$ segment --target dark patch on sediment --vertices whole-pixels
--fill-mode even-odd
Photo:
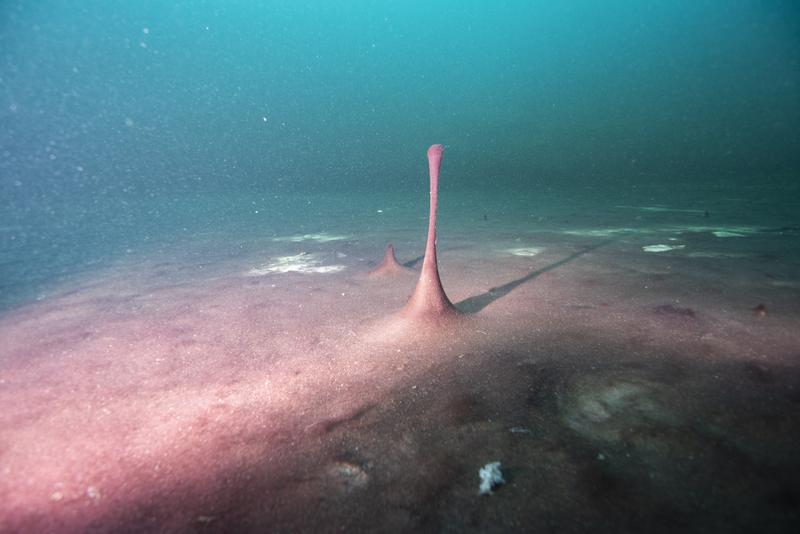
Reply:
[[[655,379],[663,383],[674,386],[684,381],[690,376],[690,372],[686,365],[677,361],[667,360],[656,364],[655,365],[655,372],[654,370]]]
[[[755,361],[750,361],[745,363],[743,368],[746,374],[752,381],[764,384],[771,384],[775,382],[775,377],[771,370],[767,366]]]
[[[487,410],[484,402],[481,397],[473,393],[468,392],[457,395],[446,403],[443,409],[443,413],[445,420],[449,421],[458,426],[482,421],[487,419]]]
[[[795,489],[788,485],[783,485],[766,496],[766,501],[770,506],[787,511],[797,511],[800,507],[800,497]]]
[[[519,369],[528,375],[528,383],[529,385],[525,401],[529,408],[551,412],[557,411],[557,396],[559,388],[566,379],[564,371],[558,368],[549,366],[542,366],[533,364],[519,365]]]
[[[424,472],[425,476],[421,477],[415,476],[398,497],[400,501],[405,501],[405,506],[411,517],[418,531],[429,531],[434,532],[443,530],[442,517],[439,511],[438,503],[442,503],[448,499],[455,490],[461,476],[462,470],[456,461],[442,453],[438,453],[429,458],[419,458],[422,464],[418,466],[419,472]],[[419,505],[424,502],[424,506]]]
[[[670,273],[654,273],[649,275],[649,278],[651,282],[661,282],[669,279],[673,277],[674,277],[674,275]]]
[[[794,403],[800,403],[800,385],[796,385],[796,386],[790,389],[788,394],[787,396],[788,400]]]
[[[322,432],[325,433],[329,433],[334,431],[343,426],[348,425],[357,421],[363,417],[373,409],[374,405],[368,405],[360,408],[354,412],[345,416],[336,418],[332,418],[324,421],[319,425]]]
[[[654,314],[662,317],[684,319],[696,319],[697,317],[696,313],[693,309],[689,308],[678,307],[671,304],[665,304],[656,306],[652,309]]]
[[[665,358],[665,359],[653,361],[627,361],[621,363],[620,368],[637,371],[643,373],[648,379],[665,384],[672,385],[676,385],[682,382],[690,376],[690,372],[686,365],[677,359],[673,359]]]
[[[595,461],[591,461],[578,472],[578,490],[586,494],[593,499],[612,500],[630,497],[632,489],[630,483],[609,469],[607,464]]]

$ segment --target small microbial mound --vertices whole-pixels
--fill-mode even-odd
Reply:
[[[382,263],[368,274],[372,277],[380,277],[390,275],[394,275],[406,272],[406,270],[398,261],[395,255],[394,246],[388,243]]]

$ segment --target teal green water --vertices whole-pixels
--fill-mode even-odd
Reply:
[[[585,212],[636,202],[706,210],[731,197],[749,199],[741,210],[765,214],[763,225],[796,226],[796,183],[800,166],[800,11],[792,1],[424,2],[88,1],[78,3],[5,1],[0,12],[0,309],[34,298],[41,288],[150,242],[186,239],[210,226],[229,230],[233,239],[244,228],[298,226],[320,214],[286,198],[324,199],[333,192],[353,200],[335,204],[339,217],[359,219],[366,196],[385,195],[388,205],[417,198],[425,186],[425,148],[434,142],[447,145],[445,192],[483,199],[545,198],[551,206],[566,206],[578,197]]]

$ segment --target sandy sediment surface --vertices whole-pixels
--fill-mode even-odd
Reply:
[[[769,251],[739,247],[736,258],[709,235],[685,237],[685,248],[648,254],[643,247],[660,243],[648,236],[540,234],[523,236],[488,232],[451,236],[439,245],[443,286],[465,319],[441,331],[397,327],[392,315],[402,308],[416,281],[413,274],[373,279],[367,273],[380,261],[386,241],[396,242],[399,262],[418,270],[420,247],[391,237],[279,240],[235,257],[204,264],[194,254],[130,258],[74,281],[45,300],[6,311],[0,319],[0,532],[239,531],[499,531],[791,531],[800,497],[800,331],[797,277]],[[478,496],[478,469],[500,460],[506,482],[490,496]]]

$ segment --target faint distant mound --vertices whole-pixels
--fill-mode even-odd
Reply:
[[[410,273],[411,271],[399,263],[396,257],[393,245],[389,243],[386,248],[385,254],[381,263],[368,274],[372,278],[378,278],[401,275]]]

